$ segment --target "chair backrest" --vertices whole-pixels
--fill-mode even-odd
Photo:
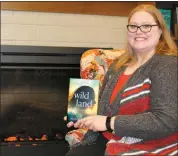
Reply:
[[[110,50],[96,49],[92,49],[84,52],[81,58],[80,65],[80,74],[81,78],[86,79],[95,79],[100,80],[100,84],[102,85],[103,80],[106,73],[110,65],[113,61],[113,60],[122,55],[125,51],[123,50]]]

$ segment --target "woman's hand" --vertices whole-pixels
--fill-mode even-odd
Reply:
[[[70,121],[67,125],[69,126],[74,125],[75,128],[87,128],[96,132],[97,131],[106,131],[106,127],[105,122],[106,124],[106,117],[108,116],[95,115],[93,116],[89,116],[79,120],[75,123],[70,123]]]
[[[89,116],[84,118],[77,121],[76,123],[72,122],[67,123],[67,127],[70,128],[73,126],[76,128],[87,128],[94,131],[104,131],[108,130],[106,128],[106,120],[107,116],[95,115],[93,116]],[[111,118],[111,124],[110,122],[111,129],[115,130],[114,129],[114,124],[115,116]],[[66,117],[65,115],[64,120],[67,121],[67,116]]]

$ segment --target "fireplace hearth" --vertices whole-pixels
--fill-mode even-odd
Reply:
[[[1,153],[2,156],[29,156],[33,155],[35,156],[60,155],[60,156],[64,155],[59,149],[61,148],[64,153],[65,150],[62,144],[65,140],[64,138],[66,133],[72,129],[66,129],[66,124],[63,120],[63,118],[66,114],[67,108],[68,96],[69,78],[80,78],[80,58],[83,52],[92,48],[62,47],[54,47],[32,46],[24,46],[2,45],[1,48],[1,75],[0,80],[1,84],[1,111],[0,120],[1,124],[0,129]]]

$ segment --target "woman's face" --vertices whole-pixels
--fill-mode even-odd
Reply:
[[[136,32],[131,32],[127,31],[128,42],[131,47],[132,48],[133,48],[135,52],[149,52],[155,50],[156,45],[158,44],[161,33],[161,29],[157,26],[152,26],[151,29],[151,30],[149,29],[149,25],[153,25],[157,25],[157,24],[151,14],[148,13],[144,11],[141,11],[134,13],[130,19],[129,25],[133,25],[131,27],[131,29],[135,29],[136,28],[137,30]],[[143,26],[141,28],[144,32],[141,31],[139,27],[138,29],[135,26]],[[151,31],[147,32],[147,30],[149,30]],[[146,25],[144,26],[141,25]],[[146,32],[145,31],[146,29]]]

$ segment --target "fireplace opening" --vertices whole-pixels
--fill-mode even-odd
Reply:
[[[66,131],[65,126],[63,121],[63,117],[65,114],[67,105],[68,93],[68,82],[70,77],[79,77],[79,69],[59,69],[55,70],[35,69],[31,70],[27,69],[2,69],[1,72],[1,119],[1,134],[4,134],[4,138],[5,137],[16,135],[24,135],[24,137],[33,137],[39,138],[43,135],[47,135],[50,138],[60,132],[63,136]]]
[[[63,119],[66,114],[68,99],[68,93],[69,77],[80,78],[79,68],[69,67],[68,68],[64,69],[1,69],[1,132],[0,130],[1,141],[5,142],[20,141],[28,141],[26,142],[35,141],[55,141],[63,139],[68,130]]]

